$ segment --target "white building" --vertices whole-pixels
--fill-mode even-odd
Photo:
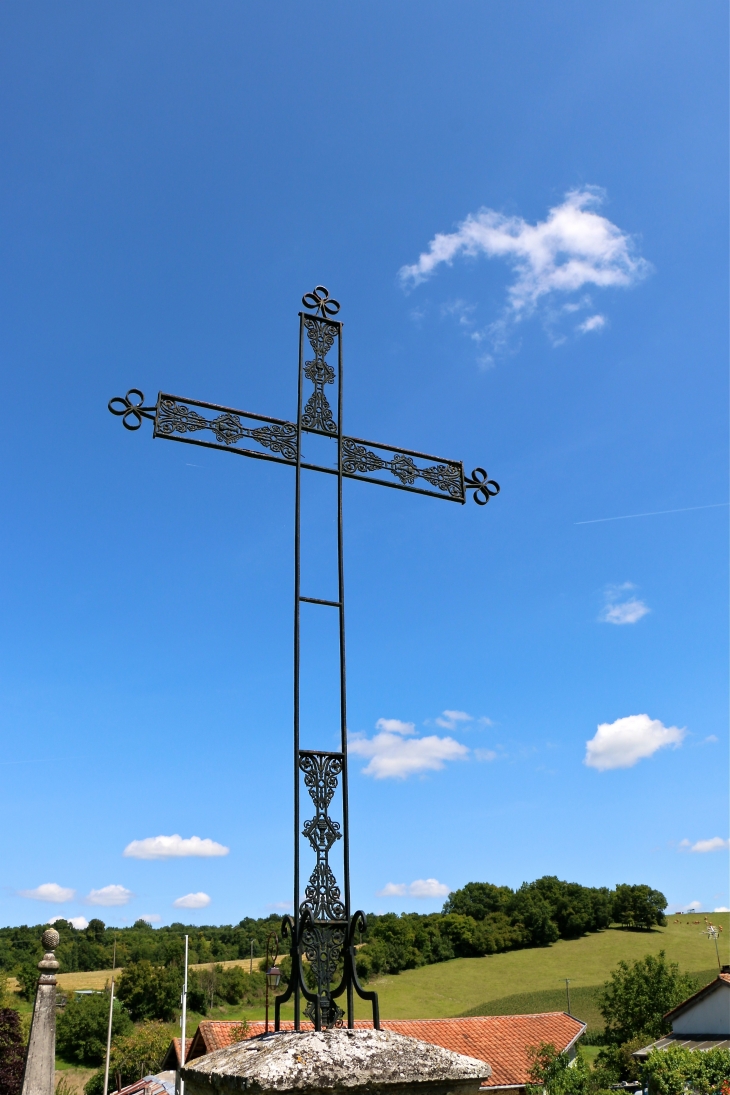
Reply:
[[[666,1014],[664,1018],[671,1022],[672,1033],[635,1052],[633,1056],[643,1060],[655,1048],[663,1050],[672,1045],[679,1045],[689,1049],[708,1050],[714,1048],[730,1049],[730,966],[723,966],[721,972],[717,978]]]

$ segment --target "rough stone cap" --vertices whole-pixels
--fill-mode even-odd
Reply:
[[[231,1095],[246,1092],[256,1095],[266,1092],[328,1093],[402,1095],[413,1090],[433,1095],[466,1095],[477,1090],[492,1073],[486,1062],[450,1051],[438,1046],[386,1030],[362,1029],[335,1029],[326,1031],[286,1032],[264,1035],[240,1042],[196,1059],[181,1070],[187,1095]]]

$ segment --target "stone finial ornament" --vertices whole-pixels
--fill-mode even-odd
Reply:
[[[60,934],[53,928],[49,928],[42,934],[41,941],[45,949],[44,956],[38,964],[40,974],[36,990],[35,1002],[26,1058],[21,1095],[55,1095],[55,1065],[56,971],[59,965],[53,952],[60,942]]]

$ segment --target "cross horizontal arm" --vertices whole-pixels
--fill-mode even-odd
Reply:
[[[137,430],[145,418],[154,422],[153,436],[236,453],[241,455],[293,465],[297,464],[297,426],[292,422],[160,392],[155,406],[144,406],[144,394],[138,389],[131,389],[125,396],[112,398],[108,406],[111,413],[122,418],[123,425],[129,430]],[[473,490],[476,503],[482,505],[499,492],[499,485],[488,479],[484,469],[476,468],[470,477],[464,475],[464,463],[358,438],[342,437],[342,475],[346,477],[462,503],[466,502],[466,491]],[[301,459],[301,468],[338,475],[338,467],[310,463]],[[194,436],[202,431],[209,431],[216,440]],[[203,415],[200,410],[212,412],[210,416]],[[381,478],[383,472],[393,478]]]

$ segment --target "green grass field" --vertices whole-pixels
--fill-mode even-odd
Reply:
[[[649,932],[625,931],[617,928],[585,936],[575,941],[559,941],[550,947],[517,951],[475,959],[459,959],[376,979],[367,986],[379,992],[381,1015],[385,1018],[432,1018],[471,1014],[501,1014],[566,1009],[564,977],[571,978],[571,1012],[588,1021],[591,1028],[603,1026],[594,997],[621,958],[630,961],[664,949],[669,959],[706,982],[717,974],[714,943],[701,933],[704,928],[704,913],[692,916],[671,917],[667,927]],[[722,927],[721,962],[730,962],[730,913],[711,914],[712,922]],[[357,1001],[357,1018],[368,1015],[363,1002]]]

